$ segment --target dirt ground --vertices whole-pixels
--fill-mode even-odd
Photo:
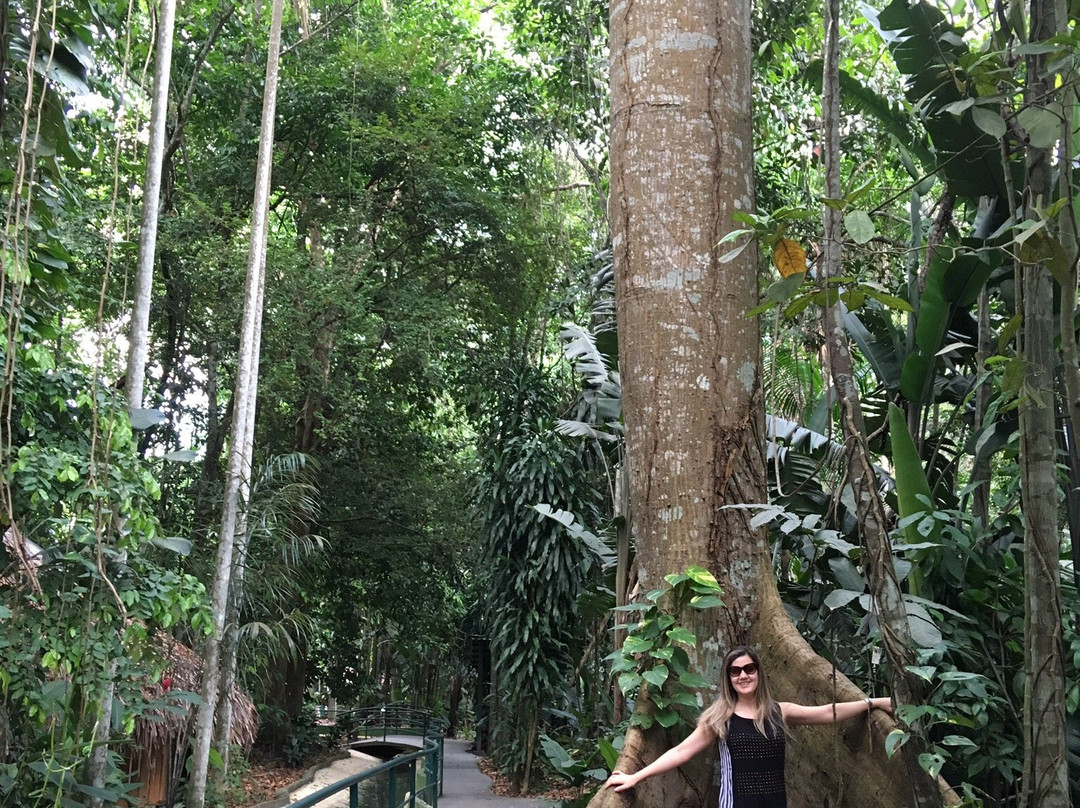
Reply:
[[[246,808],[272,799],[280,789],[291,784],[301,778],[306,771],[313,766],[318,765],[337,756],[338,750],[320,750],[297,766],[291,766],[282,761],[263,759],[255,753],[246,770],[241,776],[241,783],[230,791],[227,808]]]
[[[479,769],[493,780],[492,792],[498,795],[506,796],[543,797],[550,800],[568,800],[576,798],[580,793],[578,788],[568,785],[565,780],[553,779],[542,782],[536,787],[532,788],[528,794],[516,794],[511,791],[508,779],[496,771],[489,758],[480,758],[478,764]]]

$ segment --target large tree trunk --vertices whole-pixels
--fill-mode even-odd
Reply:
[[[726,608],[699,613],[691,627],[702,641],[691,659],[696,670],[716,681],[722,656],[731,643],[754,642],[780,698],[808,703],[859,697],[857,689],[811,652],[783,611],[768,558],[765,532],[751,528],[749,512],[723,506],[766,501],[759,323],[745,315],[757,302],[756,254],[752,246],[726,264],[718,259],[717,242],[734,227],[732,213],[753,210],[750,90],[750,3],[746,0],[639,0],[611,7],[613,136],[611,217],[616,271],[621,365],[630,470],[630,508],[638,553],[639,576],[647,589],[659,585],[663,575],[703,562],[723,585]],[[912,804],[904,766],[885,759],[883,748],[886,717],[875,718],[871,744],[864,718],[838,728],[793,731],[789,757],[789,805],[899,806]],[[706,806],[714,799],[710,763],[702,757],[694,766],[645,781],[628,797],[601,790],[591,806]],[[675,739],[655,728],[630,731],[618,766],[632,772],[654,759]]]

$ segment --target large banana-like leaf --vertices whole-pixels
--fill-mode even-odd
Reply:
[[[563,324],[560,336],[564,344],[564,355],[573,363],[575,371],[591,385],[598,387],[607,380],[609,371],[606,358],[598,349],[593,334],[576,323],[568,322]]]
[[[790,420],[766,414],[766,451],[770,472],[774,477],[773,484],[778,483],[785,496],[794,489],[824,491],[841,481],[845,452],[844,443],[831,439],[828,435],[808,428]],[[881,488],[891,488],[892,479],[882,468],[874,466]],[[781,476],[780,480],[774,479],[778,468]]]
[[[887,317],[878,318],[874,321],[863,322],[870,310],[865,309],[859,314],[844,309],[843,322],[845,329],[873,370],[880,384],[891,392],[899,391],[901,385],[902,365],[900,358],[902,342],[896,328]]]
[[[926,2],[910,3],[906,0],[895,0],[879,12],[864,6],[864,13],[886,42],[898,68],[906,77],[906,96],[913,102],[929,100],[936,105],[935,111],[946,104],[959,100],[963,97],[954,72],[956,64],[970,50],[963,39],[964,29],[951,25],[943,11]]]
[[[958,311],[970,308],[1000,260],[996,252],[988,256],[980,253],[956,252],[952,249],[940,248],[933,255],[919,303],[915,336],[916,350],[905,360],[901,377],[900,390],[908,400],[921,404],[931,403],[938,357],[944,346],[944,339]]]
[[[937,543],[941,541],[941,525],[933,516],[934,508],[929,484],[924,471],[921,458],[909,432],[903,411],[893,403],[889,405],[889,425],[898,504],[905,541],[909,544],[919,544],[927,541]],[[919,594],[921,582],[917,565],[914,565],[909,579],[912,594]]]
[[[937,158],[936,164],[955,194],[974,200],[983,196],[1008,198],[999,140],[975,123],[977,98],[972,93],[972,82],[965,81],[961,63],[970,51],[963,38],[965,31],[952,25],[939,9],[927,3],[910,3],[905,0],[895,0],[879,13],[866,6],[864,12],[886,42],[895,62],[906,79],[906,96],[923,112],[923,123],[930,136]]]

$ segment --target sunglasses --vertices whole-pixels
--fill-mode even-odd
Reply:
[[[742,666],[732,665],[728,667],[727,671],[730,678],[736,678],[744,673],[749,676],[755,674],[758,669],[758,665],[752,662]]]

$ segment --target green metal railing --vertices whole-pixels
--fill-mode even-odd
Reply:
[[[405,705],[393,704],[387,704],[355,710],[338,712],[336,722],[342,733],[349,740],[376,737],[381,734],[384,738],[390,733],[402,735],[415,735],[425,737],[436,735],[442,737],[446,724],[444,720],[437,718],[429,711]]]
[[[438,808],[438,798],[442,791],[443,767],[443,723],[424,710],[396,705],[384,706],[340,713],[337,719],[346,741],[380,738],[385,741],[392,735],[409,735],[423,738],[420,751],[401,755],[367,770],[338,781],[291,804],[290,808],[311,808],[344,791],[348,791],[350,808],[361,808],[360,798],[364,797],[363,808]]]

